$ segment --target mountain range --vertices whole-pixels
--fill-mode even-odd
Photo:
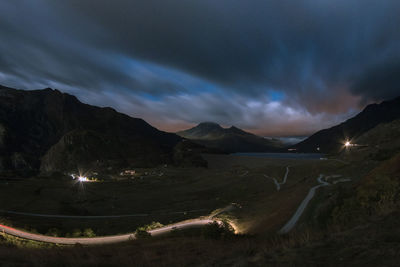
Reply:
[[[200,152],[281,152],[284,146],[280,140],[263,138],[235,127],[225,128],[216,123],[204,122],[190,129],[173,134],[157,130],[142,119],[136,118],[120,113],[109,107],[102,108],[82,103],[74,96],[51,89],[26,91],[0,86],[0,172],[15,172],[27,174],[48,173],[56,171],[66,172],[82,168],[95,170],[133,166],[153,166],[164,163],[183,165],[205,166],[208,164],[200,157]],[[345,141],[373,143],[370,136],[382,136],[384,129],[397,129],[398,123],[380,127],[371,132],[376,126],[400,119],[400,97],[391,100],[369,105],[356,116],[334,127],[317,132],[305,140],[291,147],[300,152],[311,152],[334,153],[341,151]],[[370,131],[366,138],[362,136]]]
[[[227,128],[222,128],[219,124],[211,122],[203,122],[190,129],[178,132],[177,134],[194,142],[208,147],[218,149],[229,153],[238,152],[272,152],[277,151],[283,147],[283,144],[278,140],[264,138],[242,130],[234,126]]]
[[[183,139],[177,135],[160,131],[150,125],[142,119],[134,118],[118,112],[111,108],[102,108],[82,103],[74,96],[49,88],[41,90],[24,91],[0,86],[0,171],[13,171],[32,174],[40,172],[45,173],[56,171],[69,171],[81,168],[92,169],[106,169],[111,167],[136,166],[152,166],[162,163],[173,163],[180,164],[176,159],[190,161],[192,155],[179,156],[183,153],[176,150],[190,146],[189,144],[179,145]],[[202,165],[207,164],[197,157],[193,156],[195,163]]]

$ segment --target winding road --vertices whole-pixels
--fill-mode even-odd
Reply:
[[[320,184],[315,186],[310,189],[307,195],[289,221],[280,229],[278,233],[283,234],[287,233],[292,230],[300,218],[309,203],[314,196],[317,189],[321,187],[333,185],[329,183],[326,181],[330,178],[337,178],[341,176],[327,176],[324,181],[324,175],[320,174],[317,180]],[[333,184],[336,184],[340,182],[347,182],[352,180],[350,179],[341,179],[334,181]]]
[[[289,169],[290,166],[287,166],[286,168],[286,172],[284,176],[283,181],[280,183],[278,182],[276,178],[270,177],[266,175],[264,175],[264,177],[269,178],[271,178],[274,182],[276,186],[278,192],[279,190],[280,192],[281,185],[285,184],[287,180],[288,175],[290,170]]]
[[[89,238],[72,238],[54,237],[31,233],[20,230],[0,224],[0,232],[25,239],[48,243],[68,245],[80,244],[85,245],[100,245],[124,242],[131,240],[137,239],[135,233],[120,235],[109,236]],[[334,178],[338,178],[341,176],[339,175],[326,176],[324,180],[324,175],[320,174],[317,180],[319,184],[311,188],[305,198],[301,203],[294,214],[284,226],[280,229],[278,233],[283,234],[287,233],[292,230],[307,207],[309,203],[314,196],[317,189],[321,187],[328,186],[342,182],[349,182],[351,179],[342,178],[329,183],[327,179]],[[188,221],[180,222],[159,228],[148,231],[151,236],[156,236],[168,233],[178,229],[184,229],[200,227],[214,222],[221,223],[221,221],[211,219],[217,215],[215,215],[206,219],[196,219]],[[123,217],[148,216],[148,214],[113,215],[109,216],[78,216],[56,215],[39,214],[18,212],[0,210],[0,212],[4,212],[23,215],[43,217],[72,218],[100,218]],[[287,166],[285,175],[280,183],[274,178],[264,175],[265,177],[273,179],[278,192],[282,185],[286,183],[290,171],[289,166]],[[232,207],[228,206],[220,211],[218,214],[226,211]]]
[[[54,237],[37,234],[30,233],[0,224],[0,232],[2,232],[14,236],[25,239],[48,243],[68,245],[80,244],[85,245],[100,245],[116,243],[124,242],[136,239],[135,233],[120,235],[99,237],[89,238],[70,238]],[[207,219],[196,219],[189,221],[181,222],[173,224],[152,230],[148,231],[152,236],[156,236],[168,233],[178,229],[184,229],[200,227],[214,222],[221,223],[220,221]]]

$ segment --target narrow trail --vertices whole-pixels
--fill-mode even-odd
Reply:
[[[300,218],[309,203],[314,196],[317,189],[321,187],[328,186],[332,185],[332,184],[327,182],[328,179],[333,178],[337,178],[341,176],[337,175],[327,176],[324,181],[324,175],[320,174],[317,180],[320,184],[311,188],[308,193],[304,200],[301,203],[296,211],[291,218],[278,232],[278,233],[283,234],[287,233],[292,230]],[[333,184],[338,184],[336,183],[343,182],[348,182],[352,180],[350,179],[340,179],[335,181],[334,180]]]
[[[286,168],[286,172],[281,183],[278,182],[276,178],[270,177],[264,174],[264,177],[272,179],[276,186],[278,192],[279,190],[280,192],[281,185],[284,185],[286,183],[288,175],[290,170],[290,166],[287,166]]]

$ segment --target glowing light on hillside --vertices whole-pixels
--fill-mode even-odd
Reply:
[[[350,147],[351,145],[352,144],[348,141],[345,142],[345,147]]]
[[[88,181],[88,178],[83,176],[79,176],[78,179],[80,182],[84,182]]]

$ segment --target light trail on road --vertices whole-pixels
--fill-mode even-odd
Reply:
[[[101,245],[117,243],[125,242],[137,239],[135,233],[120,235],[109,236],[88,238],[72,238],[54,237],[31,233],[20,230],[0,224],[0,231],[7,234],[21,238],[36,241],[55,244],[68,245],[80,244],[83,245]],[[196,220],[181,222],[148,231],[151,236],[156,236],[168,233],[179,229],[179,230],[199,227],[216,222],[220,224],[223,222],[217,220],[203,219],[196,219]]]

